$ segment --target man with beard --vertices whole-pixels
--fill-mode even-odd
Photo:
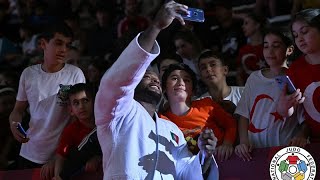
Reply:
[[[187,13],[187,6],[171,1],[165,4],[159,11],[151,26],[135,38],[122,53],[118,59],[102,78],[99,90],[96,96],[95,107],[95,114],[98,138],[103,154],[104,179],[203,179],[203,176],[208,175],[208,179],[218,179],[218,174],[217,167],[212,155],[215,149],[217,140],[212,131],[208,129],[201,133],[199,140],[200,153],[194,156],[189,152],[182,133],[176,125],[169,121],[159,118],[156,113],[156,105],[160,100],[162,92],[158,76],[153,71],[146,71],[151,62],[160,52],[159,47],[155,40],[160,31],[170,25],[176,17],[183,25],[184,21],[179,13]]]

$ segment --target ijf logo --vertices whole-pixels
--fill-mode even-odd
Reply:
[[[290,146],[282,149],[275,154],[272,159],[270,165],[270,176],[272,180],[314,180],[316,175],[316,164],[313,158],[310,154],[310,153],[303,149],[298,147],[292,146]]]

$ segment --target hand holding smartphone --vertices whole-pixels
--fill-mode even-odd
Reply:
[[[277,76],[275,79],[277,83],[278,84],[280,89],[283,90],[283,88],[285,88],[286,83],[287,85],[287,94],[291,94],[295,92],[296,90],[296,89],[289,77],[290,76],[284,75],[280,75],[282,76]]]
[[[186,15],[182,15],[182,18],[185,20],[199,22],[204,22],[205,18],[204,17],[204,11],[200,9],[194,8],[188,8],[188,14]]]
[[[21,134],[22,133],[24,136],[24,138],[27,138],[27,134],[23,127],[22,127],[21,123],[18,123],[17,128]]]

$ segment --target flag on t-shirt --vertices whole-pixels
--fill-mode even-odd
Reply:
[[[171,133],[172,140],[174,140],[178,145],[179,143],[179,137],[177,135],[172,132]]]

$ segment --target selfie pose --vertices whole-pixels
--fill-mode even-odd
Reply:
[[[167,120],[162,119],[157,116],[156,107],[162,97],[162,92],[158,75],[152,71],[146,71],[152,61],[160,52],[159,46],[155,40],[161,30],[170,25],[174,19],[178,19],[184,25],[184,21],[178,12],[186,13],[187,6],[171,1],[165,4],[159,11],[150,27],[143,32],[137,35],[103,77],[96,97],[95,106],[95,117],[98,137],[103,153],[103,159],[104,179],[177,179],[196,180],[208,176],[209,179],[218,179],[218,171],[213,156],[217,140],[212,131],[208,129],[202,132],[199,137],[199,148],[201,153],[196,155],[192,155],[188,148],[182,132],[175,124]]]

